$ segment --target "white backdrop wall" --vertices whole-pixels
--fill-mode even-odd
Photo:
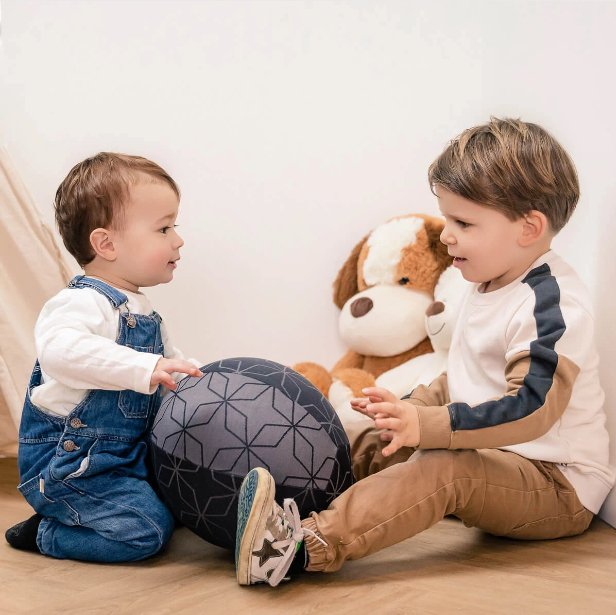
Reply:
[[[240,1],[231,2],[107,0],[3,0],[0,45],[0,137],[49,225],[53,225],[52,199],[57,185],[75,162],[102,149],[142,154],[159,162],[176,178],[183,192],[179,229],[186,242],[174,284],[150,292],[183,351],[204,361],[235,355],[263,356],[285,363],[311,359],[330,366],[344,350],[337,338],[337,312],[331,301],[331,283],[352,246],[375,225],[400,212],[437,212],[426,179],[427,166],[454,134],[493,115],[510,115],[541,123],[555,134],[575,158],[580,175],[583,196],[571,223],[557,238],[555,247],[577,267],[596,298],[599,343],[612,432],[616,438],[615,267],[611,246],[616,229],[614,163],[615,123],[613,119],[616,3],[583,1],[298,2]],[[616,524],[616,497],[607,513]]]

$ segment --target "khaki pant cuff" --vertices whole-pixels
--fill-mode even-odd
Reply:
[[[332,547],[323,545],[315,536],[309,534],[305,536],[304,542],[306,551],[308,558],[308,564],[305,569],[308,571],[324,571],[333,557],[328,554],[328,550]],[[308,529],[322,537],[318,531],[316,522],[312,516],[302,521],[302,527]]]

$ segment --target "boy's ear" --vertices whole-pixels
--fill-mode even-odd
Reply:
[[[96,255],[97,255],[107,261],[114,261],[117,257],[115,246],[113,242],[112,232],[103,228],[96,228],[90,234],[90,243]]]
[[[532,245],[542,238],[549,232],[550,228],[549,222],[545,214],[536,210],[530,210],[521,220],[521,232],[519,238],[519,243],[522,247],[526,247]]]

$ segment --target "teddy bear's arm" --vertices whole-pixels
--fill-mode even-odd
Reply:
[[[364,365],[365,357],[357,352],[350,350],[336,363],[331,372],[342,369],[355,368],[363,369]]]
[[[293,365],[293,369],[299,373],[312,383],[316,388],[320,390],[323,395],[327,398],[332,382],[332,377],[328,371],[321,365],[311,362],[303,362]]]

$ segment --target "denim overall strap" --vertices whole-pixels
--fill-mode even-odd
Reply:
[[[78,275],[71,280],[67,286],[69,288],[92,288],[105,296],[113,306],[115,308],[119,308],[119,306],[127,302],[127,297],[123,293],[100,280],[82,275]]]
[[[160,396],[158,390],[151,395],[128,390],[117,391],[111,390],[94,390],[78,405],[68,417],[69,421],[77,419],[81,422],[80,434],[85,435],[94,428],[96,437],[124,441],[132,441],[142,438],[153,420],[154,414],[160,404]],[[90,288],[102,294],[118,312],[119,323],[116,343],[136,351],[164,355],[162,340],[160,317],[155,311],[148,315],[131,313],[127,306],[127,296],[103,281],[85,276],[78,276],[69,283],[69,288]]]

